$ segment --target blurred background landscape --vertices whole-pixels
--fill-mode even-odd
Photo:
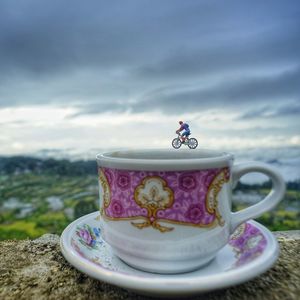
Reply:
[[[1,0],[0,5],[0,239],[35,237],[47,232],[59,233],[73,220],[98,208],[97,175],[95,155],[101,151],[129,148],[170,148],[179,120],[189,123],[193,137],[198,139],[200,148],[211,148],[234,153],[237,162],[255,160],[271,164],[283,174],[288,187],[284,200],[275,210],[258,219],[272,230],[299,229],[300,171],[300,2],[296,0],[268,1],[165,0],[90,1],[68,0],[38,1]],[[253,173],[242,178],[234,193],[234,209],[239,209],[258,201],[271,189],[266,177]]]
[[[70,222],[88,213],[96,211],[99,207],[97,169],[95,160],[80,160],[72,161],[65,159],[57,160],[50,158],[41,159],[21,156],[7,157],[0,157],[0,239],[15,239],[34,238],[46,233],[53,233],[60,234]],[[287,181],[287,191],[283,201],[276,209],[263,215],[257,220],[272,230],[291,230],[300,228],[300,180]],[[258,202],[270,191],[271,185],[269,181],[255,182],[255,176],[239,183],[234,191],[233,202],[233,210],[235,211]],[[277,161],[268,163],[278,164]]]

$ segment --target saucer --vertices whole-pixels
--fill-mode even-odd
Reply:
[[[264,272],[272,266],[276,260],[279,252],[277,241],[270,231],[260,224],[252,220],[240,225],[231,236],[229,242],[218,253],[215,259],[209,264],[198,270],[188,273],[165,275],[150,273],[135,269],[126,264],[113,254],[110,246],[102,240],[99,225],[99,212],[94,212],[78,219],[71,223],[62,233],[60,242],[62,253],[69,263],[79,270],[96,279],[127,289],[134,291],[140,294],[145,294],[155,296],[178,297],[191,295],[236,285],[249,280]]]

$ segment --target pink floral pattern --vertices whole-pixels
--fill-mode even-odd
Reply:
[[[94,229],[89,226],[90,225],[85,224],[81,227],[77,227],[76,234],[80,243],[90,248],[95,249],[97,248],[97,245],[96,240],[98,236],[99,238],[100,231],[96,231],[98,230],[95,228]]]
[[[201,205],[197,204],[191,204],[188,208],[187,212],[185,214],[186,220],[187,218],[190,222],[194,222],[200,219],[204,214],[204,213],[202,209]]]
[[[259,229],[249,223],[244,223],[237,228],[235,232],[231,237],[230,242],[229,240],[229,245],[233,247],[236,254],[237,261],[235,262],[235,266],[240,266],[248,262],[261,255],[267,245],[267,240]]]
[[[130,186],[131,177],[127,173],[123,172],[118,172],[116,180],[117,186],[123,190],[125,190],[129,188]]]
[[[196,187],[197,182],[195,174],[191,173],[185,174],[187,173],[182,173],[184,174],[180,174],[178,180],[179,185],[179,189],[183,190],[184,191],[189,192],[195,189]]]
[[[121,219],[127,219],[140,217],[152,221],[150,222],[167,220],[168,222],[181,223],[197,226],[211,226],[218,221],[221,226],[223,225],[220,219],[218,212],[207,207],[206,198],[209,190],[215,178],[223,172],[226,181],[228,181],[230,176],[229,168],[220,168],[203,170],[186,172],[187,171],[159,171],[161,172],[119,170],[107,168],[99,168],[99,173],[105,176],[107,184],[109,185],[110,198],[107,208],[102,205],[101,210],[106,217],[116,220]],[[161,180],[164,184],[165,193],[172,193],[172,205],[161,207],[157,205],[154,212],[154,206],[152,206],[152,211],[150,214],[146,207],[139,204],[143,201],[135,201],[135,194],[136,190],[141,190],[146,178],[156,178]],[[168,196],[158,194],[162,190],[152,186],[149,198],[157,199],[161,199]],[[147,199],[147,195],[141,195]]]
[[[124,209],[121,202],[117,200],[113,200],[110,205],[111,209],[112,212],[114,216],[122,216],[123,212],[124,214]]]

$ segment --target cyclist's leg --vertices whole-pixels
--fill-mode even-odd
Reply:
[[[189,130],[187,133],[187,137],[188,139],[191,134],[191,132]]]

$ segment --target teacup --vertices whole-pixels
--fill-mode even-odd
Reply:
[[[156,273],[176,273],[187,272],[199,268],[212,260],[220,249],[225,246],[234,230],[242,223],[249,219],[257,217],[275,207],[278,202],[282,199],[285,191],[285,184],[281,175],[272,167],[262,163],[252,162],[233,165],[233,155],[213,150],[185,150],[181,151],[160,149],[155,150],[131,150],[110,152],[96,155],[99,173],[100,199],[100,226],[104,239],[111,247],[114,253],[126,263],[138,269]],[[268,176],[273,184],[272,191],[260,202],[238,212],[231,212],[232,190],[241,176],[250,172],[259,172]]]

